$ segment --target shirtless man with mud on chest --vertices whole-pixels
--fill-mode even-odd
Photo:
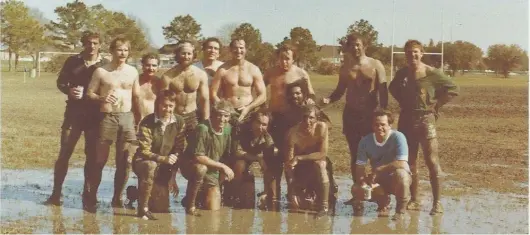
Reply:
[[[210,90],[212,102],[217,102],[221,99],[225,99],[231,102],[236,111],[231,120],[231,124],[235,127],[248,118],[249,114],[253,112],[266,101],[266,90],[262,74],[259,68],[245,59],[246,52],[245,41],[241,39],[234,39],[230,44],[232,59],[224,64],[218,69],[212,82]],[[256,97],[253,98],[252,91],[256,91]]]
[[[155,112],[154,106],[155,106],[156,93],[159,89],[160,83],[160,79],[155,75],[159,68],[159,62],[160,60],[158,55],[153,53],[148,53],[143,56],[141,61],[143,73],[139,77],[139,88],[140,86],[138,105],[133,107],[133,112],[135,116],[135,121],[136,127],[144,117],[150,114]],[[138,110],[134,108],[138,106]]]
[[[199,121],[199,113],[201,121],[209,119],[210,109],[208,82],[208,78],[206,72],[195,66],[192,67],[194,55],[194,47],[192,43],[187,41],[180,41],[175,50],[175,58],[178,64],[162,75],[160,88],[172,90],[177,94],[175,110],[174,113],[183,117],[186,123],[186,136],[193,132]],[[198,99],[199,104],[196,103]]]
[[[139,87],[138,77],[138,73],[135,67],[126,64],[130,48],[130,41],[122,37],[118,37],[110,43],[110,50],[112,54],[112,62],[97,69],[96,69],[87,90],[87,95],[89,99],[99,102],[100,104],[101,121],[99,127],[99,136],[96,148],[96,159],[90,162],[93,165],[88,193],[84,200],[85,209],[89,211],[95,211],[96,196],[99,185],[101,181],[102,171],[108,159],[110,147],[112,143],[117,141],[118,136],[123,137],[124,144],[116,144],[116,168],[114,190],[114,195],[112,201],[112,206],[119,207],[123,206],[121,196],[127,180],[130,164],[127,160],[126,150],[136,139],[136,134],[134,126],[134,116],[132,112],[132,106],[137,103]]]
[[[356,174],[355,174],[358,144],[362,137],[370,133],[371,119],[371,114],[378,108],[386,109],[388,101],[388,93],[385,70],[382,63],[379,60],[366,56],[365,51],[367,46],[364,38],[354,33],[349,35],[345,47],[346,52],[350,54],[349,61],[341,66],[339,77],[339,81],[336,88],[330,96],[321,100],[325,105],[339,100],[346,91],[346,100],[343,115],[343,133],[346,137],[350,149],[351,161],[350,167],[353,180]],[[349,200],[346,204],[351,204],[354,200]]]

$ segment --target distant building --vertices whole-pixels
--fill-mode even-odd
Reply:
[[[327,61],[336,65],[341,65],[341,64],[343,60],[344,59],[343,54],[340,50],[341,46],[327,45],[317,46],[317,50],[316,54],[317,58],[321,61]]]

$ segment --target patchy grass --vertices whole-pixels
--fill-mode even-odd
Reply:
[[[501,192],[513,192],[527,194],[528,188],[516,186],[528,181],[528,78],[523,76],[506,79],[481,76],[465,76],[454,79],[461,87],[461,95],[455,100],[442,109],[442,115],[437,124],[438,128],[442,169],[449,174],[448,179],[460,181],[466,186],[492,189]],[[1,99],[2,137],[2,167],[19,169],[34,168],[52,168],[59,149],[60,127],[63,117],[65,96],[55,87],[55,74],[43,73],[41,78],[29,79],[24,84],[20,73],[2,73],[1,83],[2,87]],[[337,172],[349,175],[349,152],[342,130],[341,116],[344,99],[325,109],[333,122],[330,138],[330,154]],[[312,82],[319,97],[326,96],[336,87],[337,76],[312,75]],[[83,142],[81,138],[71,159],[72,163],[82,167],[84,161]],[[422,159],[419,161],[422,179],[427,179],[427,171]],[[398,114],[399,108],[394,100],[390,98],[390,109]],[[109,160],[109,164],[113,165],[115,161]]]

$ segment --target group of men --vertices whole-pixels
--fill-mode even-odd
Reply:
[[[116,168],[112,206],[123,207],[122,195],[131,166],[138,178],[138,217],[153,219],[150,199],[154,184],[162,182],[174,195],[179,194],[175,179],[178,168],[188,181],[186,193],[182,203],[188,214],[198,215],[197,206],[214,210],[221,206],[221,200],[234,200],[235,205],[241,198],[241,185],[250,164],[257,160],[263,173],[267,205],[274,207],[279,200],[281,175],[285,172],[288,189],[287,194],[291,208],[298,209],[309,194],[314,194],[318,217],[327,214],[333,181],[328,145],[330,121],[316,105],[317,101],[307,71],[294,65],[295,49],[285,44],[276,50],[278,65],[262,73],[258,67],[245,59],[246,49],[245,40],[233,39],[229,46],[233,58],[225,63],[218,60],[221,44],[217,38],[208,38],[202,44],[203,59],[195,63],[195,48],[193,42],[181,41],[176,44],[175,57],[177,65],[167,71],[159,78],[155,76],[161,61],[156,54],[149,53],[142,57],[142,74],[126,63],[130,50],[130,42],[125,38],[117,37],[110,44],[111,61],[105,61],[99,53],[100,39],[97,33],[87,32],[81,39],[84,49],[80,54],[68,58],[59,75],[57,86],[68,98],[62,129],[60,154],[55,165],[53,193],[46,203],[59,205],[62,187],[74,147],[83,132],[85,136],[85,180],[83,192],[83,207],[88,211],[96,211],[98,189],[103,168],[108,159],[110,147],[114,142],[116,149]],[[412,39],[405,46],[408,66],[398,71],[388,89],[384,68],[381,62],[365,55],[366,42],[360,37],[353,33],[348,39],[345,49],[349,56],[341,68],[337,89],[328,97],[319,101],[323,105],[339,100],[347,90],[343,119],[343,132],[347,139],[351,155],[351,170],[354,183],[352,190],[354,197],[349,203],[359,210],[361,206],[360,188],[381,183],[382,193],[376,200],[381,215],[388,211],[389,194],[395,194],[398,202],[396,214],[404,214],[404,208],[418,209],[416,155],[421,143],[430,174],[434,201],[432,213],[443,212],[440,202],[440,168],[437,158],[436,132],[434,124],[439,108],[457,94],[455,85],[441,73],[420,61],[423,51],[422,44]],[[388,90],[401,105],[399,131],[391,130],[392,115],[384,110],[388,102]],[[366,176],[364,166],[369,160],[372,166],[372,175]]]

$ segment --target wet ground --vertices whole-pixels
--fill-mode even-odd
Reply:
[[[1,233],[180,233],[342,233],[504,233],[528,233],[528,195],[500,194],[483,190],[452,196],[444,196],[442,200],[446,214],[434,216],[428,215],[432,202],[428,193],[422,196],[422,211],[410,211],[401,221],[393,221],[389,218],[378,218],[375,203],[366,202],[363,216],[353,216],[352,207],[342,203],[350,197],[351,178],[337,177],[339,188],[339,201],[336,206],[336,215],[317,219],[310,213],[288,213],[283,198],[280,212],[256,210],[235,210],[227,207],[215,212],[201,211],[202,217],[186,216],[181,205],[172,199],[170,214],[155,214],[157,221],[144,221],[135,217],[135,210],[111,208],[110,203],[112,195],[114,169],[108,168],[104,172],[98,196],[100,202],[96,215],[82,211],[81,194],[83,182],[83,169],[70,169],[65,182],[63,192],[63,207],[45,206],[41,204],[51,194],[53,174],[52,170],[13,170],[1,169]],[[181,191],[176,201],[181,200],[185,192],[185,182],[179,174],[178,183]],[[461,187],[458,182],[447,182],[444,186],[454,188]],[[261,179],[256,179],[256,189],[261,191],[263,187]],[[137,181],[131,174],[129,185],[136,185]],[[424,192],[428,190],[428,182],[421,182]],[[396,205],[392,198],[391,209]],[[285,192],[284,184],[281,192]]]

